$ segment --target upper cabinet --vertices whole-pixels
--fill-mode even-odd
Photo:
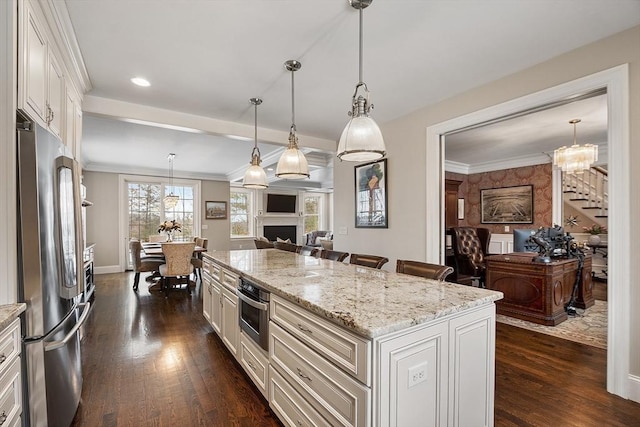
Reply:
[[[71,25],[64,27],[64,22],[60,23],[60,16],[66,16],[54,7],[67,7],[62,3],[39,2],[32,0],[18,0],[18,108],[62,140],[76,159],[80,159],[81,148],[82,112],[82,95],[84,91],[77,88],[88,89],[88,79],[81,58],[78,62],[79,51],[61,50],[60,46],[77,46]]]

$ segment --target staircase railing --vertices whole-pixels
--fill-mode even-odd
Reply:
[[[563,191],[566,193],[574,193],[570,200],[584,201],[583,209],[592,209],[597,210],[596,217],[608,217],[608,174],[606,170],[599,167],[593,167],[581,174],[573,174],[563,173]]]

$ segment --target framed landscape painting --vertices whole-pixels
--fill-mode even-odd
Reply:
[[[205,219],[227,219],[227,201],[205,201]]]
[[[513,224],[533,224],[533,185],[524,185],[522,186],[516,186],[481,190],[481,223],[490,224],[498,224],[502,223]]]
[[[356,228],[388,228],[387,193],[387,160],[383,159],[368,164],[360,165],[355,167],[356,210],[355,225]]]

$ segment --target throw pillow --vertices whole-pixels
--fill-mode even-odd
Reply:
[[[259,236],[257,240],[265,242],[269,242],[269,240],[264,236]]]
[[[290,239],[291,238],[289,238],[285,240],[281,239],[282,238],[277,237],[277,242],[292,243]]]
[[[314,243],[315,243],[316,246],[321,246],[321,242],[322,240],[326,240],[326,238],[324,237],[317,237]]]

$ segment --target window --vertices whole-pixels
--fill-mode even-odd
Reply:
[[[239,188],[232,188],[230,192],[230,209],[229,209],[231,224],[231,238],[248,237],[253,235],[253,223],[252,219],[253,215],[253,192]]]
[[[312,231],[320,229],[322,217],[321,218],[322,200],[322,195],[304,195],[304,229],[303,233],[306,234]]]
[[[173,186],[164,185],[164,194],[172,193],[179,196],[179,200],[174,208],[164,210],[164,220],[175,220],[182,224],[182,229],[180,233],[175,233],[174,238],[179,241],[192,241],[195,235],[194,228],[194,194],[193,187],[188,185],[175,185],[175,182]]]

